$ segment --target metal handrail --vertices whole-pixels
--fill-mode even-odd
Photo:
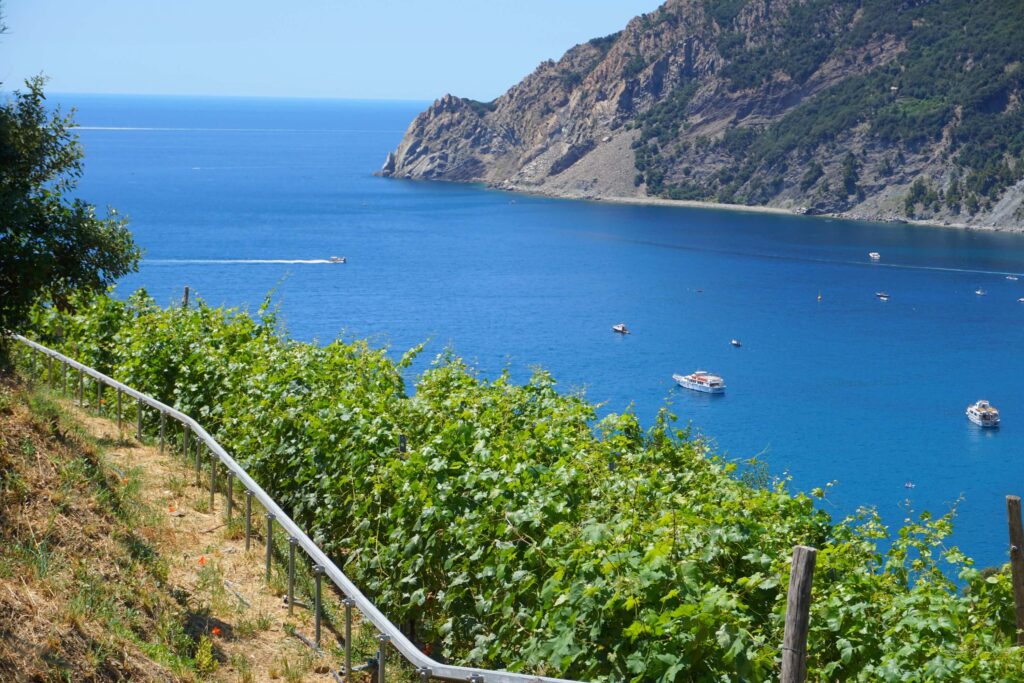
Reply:
[[[580,683],[572,680],[542,676],[451,665],[436,661],[425,654],[412,642],[384,615],[282,509],[196,420],[181,412],[98,371],[16,333],[13,338],[31,348],[132,397],[188,427],[263,506],[323,572],[380,632],[382,641],[386,639],[408,662],[420,671],[421,679],[434,678],[475,683]]]

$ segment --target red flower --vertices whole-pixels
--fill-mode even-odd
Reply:
[[[221,634],[221,629],[215,626],[211,629],[211,633],[215,636],[220,636]]]
[[[206,562],[206,560],[205,556],[200,556],[199,560],[198,558],[198,563],[200,566],[204,566]]]

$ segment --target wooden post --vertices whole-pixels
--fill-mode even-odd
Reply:
[[[189,303],[189,287],[185,285],[182,301],[182,308],[187,310]]]
[[[805,546],[795,546],[793,555],[788,594],[782,655],[781,683],[804,683],[806,676],[806,649],[813,576],[816,560],[816,549]]]
[[[1007,495],[1006,500],[1009,527],[1010,547],[1010,557],[1017,632],[1016,641],[1018,645],[1024,645],[1024,527],[1022,527],[1021,500],[1020,496],[1011,496]]]

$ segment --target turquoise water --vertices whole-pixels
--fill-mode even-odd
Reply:
[[[723,211],[614,205],[519,196],[476,187],[379,179],[371,176],[423,104],[300,100],[130,97],[66,95],[55,99],[77,106],[87,160],[81,195],[127,212],[146,256],[139,273],[123,280],[122,293],[143,286],[161,302],[176,301],[187,284],[210,303],[255,306],[274,288],[288,327],[297,338],[367,337],[398,352],[429,339],[425,361],[449,345],[490,376],[507,367],[520,380],[538,365],[550,370],[565,390],[581,388],[607,412],[634,407],[647,424],[666,401],[683,422],[712,437],[728,458],[758,456],[802,490],[837,481],[823,507],[838,516],[870,503],[896,524],[911,510],[946,511],[960,499],[956,541],[983,565],[1006,558],[1004,495],[1024,493],[1024,305],[1024,280],[1008,281],[1005,274],[1024,272],[1024,238],[1012,235]],[[670,375],[700,368],[724,375],[729,391],[719,398],[676,388]],[[967,403],[987,397],[1004,412],[1000,431],[981,431],[963,417]],[[281,261],[322,260],[331,255],[347,256],[346,265]],[[634,333],[624,338],[609,328],[624,321]],[[870,263],[867,252],[881,251],[882,262]],[[888,303],[874,298],[879,289],[890,293]]]

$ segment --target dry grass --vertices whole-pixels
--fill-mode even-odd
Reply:
[[[252,550],[244,550],[244,497],[235,492],[235,517],[227,523],[224,495],[218,495],[211,511],[207,478],[196,487],[195,475],[174,452],[134,441],[134,424],[118,434],[116,421],[99,418],[41,392],[28,392],[7,379],[0,383],[0,544],[12,551],[0,554],[0,680],[132,680],[303,681],[332,680],[328,668],[338,669],[341,647],[340,630],[323,623],[324,657],[313,652],[294,633],[313,639],[312,613],[300,603],[310,604],[311,577],[304,562],[296,587],[296,605],[291,616],[283,599],[287,583],[280,551],[268,586],[264,576],[263,511],[254,503]],[[355,625],[354,662],[365,661],[373,646],[372,633]],[[325,609],[328,614],[343,614],[325,582]],[[287,543],[276,537],[276,546],[287,558]]]

